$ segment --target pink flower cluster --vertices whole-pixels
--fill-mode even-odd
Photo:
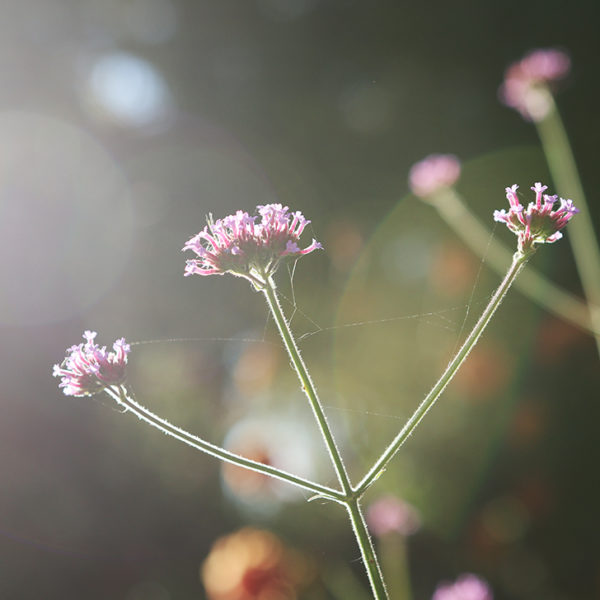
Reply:
[[[91,395],[101,391],[108,386],[123,384],[126,378],[126,370],[127,356],[130,351],[130,347],[123,338],[115,341],[113,345],[114,352],[107,352],[106,347],[100,347],[94,342],[97,332],[85,331],[83,336],[86,340],[85,344],[74,345],[67,350],[68,354],[61,365],[55,364],[53,368],[53,376],[62,378],[59,387],[63,388],[64,395],[79,396]]]
[[[521,60],[513,64],[506,70],[504,81],[499,90],[500,99],[506,105],[519,111],[525,119],[535,121],[542,120],[549,113],[552,103],[547,87],[562,79],[570,72],[570,59],[564,52],[554,49],[538,49],[528,54]]]
[[[366,518],[369,528],[375,536],[381,537],[391,533],[397,533],[403,536],[408,536],[413,534],[419,529],[420,521],[418,513],[412,506],[400,499],[392,495],[388,495],[377,500],[369,506],[366,514]]]
[[[459,161],[454,155],[432,154],[414,165],[411,169],[409,175],[409,182],[412,192],[417,196],[424,198],[430,196],[444,188],[452,186],[459,178],[461,170],[461,166]]]
[[[518,185],[506,188],[506,195],[510,205],[509,211],[499,210],[494,211],[494,220],[503,223],[518,236],[519,244],[519,250],[522,252],[531,250],[535,244],[544,243],[553,243],[562,237],[561,229],[565,227],[569,220],[579,211],[573,204],[572,200],[560,198],[560,205],[555,211],[553,209],[558,199],[557,195],[550,196],[543,193],[548,187],[538,182],[531,188],[536,194],[535,202],[531,202],[526,209],[520,204],[517,194]]]
[[[298,245],[299,239],[306,226],[311,221],[306,220],[300,212],[290,213],[287,208],[279,204],[270,204],[256,207],[262,221],[256,223],[257,217],[241,211],[214,222],[209,218],[207,226],[185,244],[183,250],[192,250],[199,258],[186,261],[185,276],[196,274],[207,275],[229,273],[249,279],[257,288],[261,288],[269,277],[275,272],[282,260],[287,257],[299,257],[322,247],[320,243],[313,239],[311,244],[302,250]]]
[[[433,600],[493,600],[492,591],[487,583],[473,574],[465,574],[458,577],[454,583],[447,582],[439,585],[431,599]]]

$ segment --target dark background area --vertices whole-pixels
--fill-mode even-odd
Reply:
[[[313,221],[304,236],[320,239],[326,250],[301,259],[292,279],[283,269],[277,277],[283,294],[304,351],[356,481],[429,389],[500,279],[468,251],[432,209],[407,193],[409,166],[431,152],[451,152],[463,159],[464,175],[458,185],[473,211],[492,227],[492,210],[505,207],[504,186],[550,182],[534,127],[498,102],[497,91],[505,66],[536,47],[559,47],[570,53],[574,68],[556,99],[572,142],[594,219],[598,220],[600,3],[594,2],[364,2],[348,0],[0,0],[0,506],[0,599],[183,600],[205,597],[197,572],[215,540],[248,524],[270,530],[318,565],[302,599],[334,598],[335,581],[350,581],[351,598],[368,598],[354,540],[341,510],[276,489],[245,498],[223,485],[219,464],[117,411],[108,397],[70,398],[60,393],[50,371],[85,329],[97,330],[102,345],[124,335],[133,345],[129,377],[141,402],[178,425],[219,444],[249,423],[269,439],[289,430],[302,435],[284,437],[287,454],[321,482],[334,483],[307,409],[259,296],[239,278],[183,278],[183,244],[203,227],[207,212],[219,216],[279,201]],[[515,291],[511,293],[466,367],[365,500],[392,492],[416,506],[422,528],[406,542],[413,598],[428,600],[439,581],[472,571],[489,580],[497,600],[584,600],[600,598],[598,427],[600,414],[598,357],[593,338],[541,310]],[[538,251],[534,265],[575,294],[581,291],[567,240]],[[512,245],[511,233],[499,228],[493,234]]]

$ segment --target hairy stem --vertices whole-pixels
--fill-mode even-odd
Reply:
[[[361,554],[375,600],[387,600],[388,597],[380,567],[367,529],[357,496],[353,492],[351,483],[338,448],[324,412],[315,388],[281,307],[273,280],[269,278],[267,284],[263,289],[266,300],[288,353],[291,361],[300,381],[302,388],[308,399],[328,451],[344,496],[342,502],[346,507]]]
[[[373,597],[377,600],[387,600],[388,596],[386,588],[375,550],[366,525],[361,507],[358,498],[354,497],[346,502],[346,507],[361,553],[362,560],[367,572],[373,593]]]
[[[123,385],[104,389],[108,394],[120,405],[137,416],[140,420],[144,421],[168,435],[192,447],[219,459],[281,480],[302,488],[318,495],[343,504],[344,500],[343,494],[338,491],[294,475],[271,466],[248,459],[212,444],[178,427],[159,417],[138,403]]]
[[[399,433],[364,477],[355,490],[358,496],[362,495],[368,488],[381,474],[402,445],[411,434],[450,382],[478,340],[495,312],[501,303],[514,280],[527,261],[531,254],[522,254],[518,252],[514,254],[512,263],[504,279],[499,286],[471,332],[455,356],[451,361],[442,375]]]
[[[280,304],[273,280],[269,278],[267,285],[263,289],[266,300],[290,358],[301,384],[303,390],[308,399],[328,451],[338,479],[344,494],[350,495],[352,491],[351,484],[340,453],[328,423],[314,385],[303,360]]]

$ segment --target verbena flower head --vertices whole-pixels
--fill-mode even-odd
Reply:
[[[107,352],[106,347],[100,347],[94,342],[97,332],[85,331],[83,336],[86,340],[85,344],[75,345],[67,349],[67,356],[61,364],[53,365],[53,376],[62,378],[59,386],[66,395],[77,396],[91,395],[99,392],[108,386],[123,384],[126,378],[127,356],[131,348],[124,338],[115,341],[113,345],[113,352]]]
[[[534,244],[547,243],[552,243],[560,239],[563,235],[560,231],[579,210],[574,205],[572,200],[560,198],[556,195],[550,196],[543,193],[548,187],[538,182],[531,188],[536,194],[535,202],[530,202],[526,210],[520,203],[517,194],[518,185],[506,188],[506,195],[510,205],[509,211],[501,210],[494,211],[494,220],[503,223],[518,236],[520,252],[533,250]]]
[[[552,87],[569,73],[570,67],[570,60],[567,54],[559,50],[553,49],[538,49],[528,54],[521,60],[512,64],[505,72],[505,79],[499,90],[500,99],[506,105],[519,111],[525,119],[535,121],[542,120],[549,113],[552,104],[548,89]]]
[[[438,586],[431,600],[493,600],[493,594],[488,584],[483,580],[472,574],[465,574],[458,577],[454,583],[445,582]]]
[[[257,207],[258,216],[252,216],[242,211],[213,222],[212,217],[208,217],[208,224],[204,229],[185,244],[183,250],[192,250],[200,258],[187,261],[185,275],[221,275],[228,273],[249,279],[258,290],[262,288],[284,259],[302,256],[322,247],[320,243],[313,239],[311,244],[302,250],[298,244],[300,236],[309,222],[300,212],[291,213],[288,209],[280,204],[269,204]]]
[[[411,169],[409,175],[409,182],[412,192],[417,196],[424,198],[430,196],[444,188],[452,186],[458,180],[461,170],[461,166],[458,158],[453,155],[436,154],[432,154],[414,165]]]

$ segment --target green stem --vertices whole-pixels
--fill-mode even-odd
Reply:
[[[505,272],[505,266],[511,257],[511,251],[492,236],[490,232],[468,209],[463,199],[452,189],[445,189],[428,199],[435,207],[440,215],[471,250],[483,258],[495,270],[501,274]],[[513,285],[526,296],[550,312],[595,335],[600,334],[600,328],[593,327],[587,305],[574,295],[554,284],[543,275],[528,264]]]
[[[302,488],[320,496],[340,503],[345,504],[345,497],[338,491],[268,465],[251,460],[212,444],[178,427],[159,417],[138,403],[123,385],[112,388],[105,388],[106,392],[120,405],[137,416],[141,420],[160,430],[164,433],[192,447],[224,461],[282,480]]]
[[[480,337],[495,312],[501,303],[512,283],[529,258],[531,254],[522,254],[518,252],[513,255],[513,261],[505,277],[496,291],[471,332],[440,378],[399,433],[365,476],[356,488],[357,495],[361,496],[380,475],[405,441],[411,434],[450,382]]]
[[[297,346],[281,307],[273,280],[269,278],[263,289],[266,300],[293,365],[301,384],[302,388],[308,399],[319,427],[334,467],[338,480],[345,495],[349,496],[352,492],[352,487],[340,453],[328,423],[314,385]]]
[[[559,194],[573,199],[581,213],[569,225],[569,233],[568,237],[572,247],[575,262],[589,307],[591,321],[599,354],[600,354],[600,251],[595,234],[590,213],[567,134],[560,115],[550,92],[548,92],[551,109],[548,115],[540,121],[536,122],[537,129],[550,170]]]
[[[367,528],[358,498],[354,497],[346,501],[346,507],[361,553],[362,560],[367,572],[373,593],[373,597],[377,600],[384,600],[388,599],[388,595],[374,547]]]
[[[340,453],[328,423],[314,385],[303,360],[280,304],[273,279],[269,278],[263,289],[266,300],[295,370],[312,409],[327,448],[339,482],[343,491],[343,503],[346,507],[361,554],[375,600],[387,600],[387,594],[381,571],[364,519],[358,500],[358,496],[354,492]]]

